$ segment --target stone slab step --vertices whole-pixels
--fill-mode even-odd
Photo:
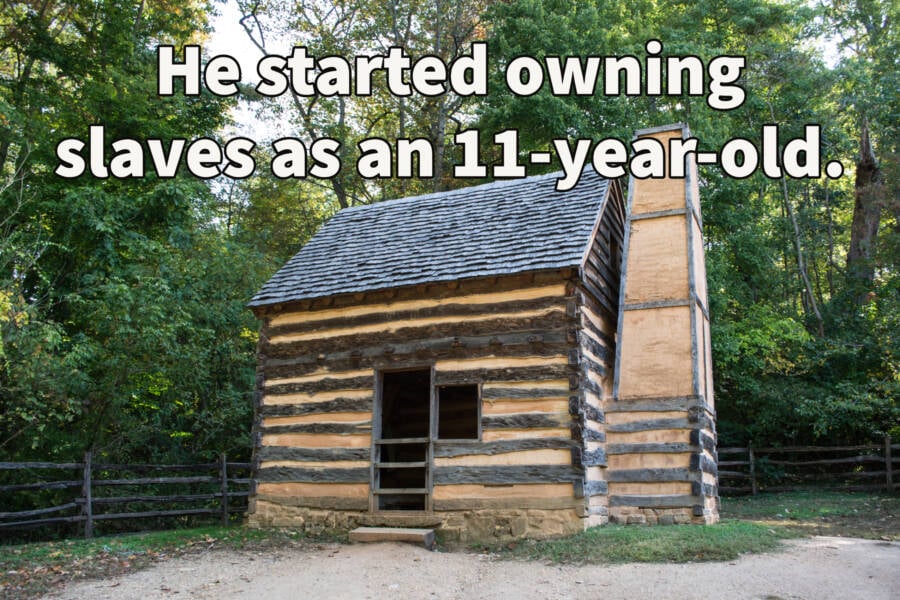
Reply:
[[[421,528],[377,527],[359,527],[349,532],[349,538],[351,542],[405,542],[417,544],[422,544],[426,549],[431,549],[434,544],[434,530]]]

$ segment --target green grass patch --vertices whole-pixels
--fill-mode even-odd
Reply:
[[[512,543],[494,550],[502,556],[517,558],[574,564],[585,563],[657,562],[683,562],[732,560],[745,553],[765,552],[777,549],[781,540],[801,535],[788,529],[734,520],[706,526],[698,525],[663,526],[654,527],[626,525],[612,525],[594,528],[572,536],[556,539]]]
[[[859,492],[805,490],[785,493],[767,493],[751,496],[721,498],[721,514],[726,517],[770,524],[776,524],[802,531],[810,535],[828,535],[893,540],[900,539],[900,494]]]

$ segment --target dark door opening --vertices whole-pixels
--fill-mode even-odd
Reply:
[[[431,415],[431,369],[381,373],[380,382],[378,429],[374,441],[373,490],[377,510],[428,510],[430,489]]]

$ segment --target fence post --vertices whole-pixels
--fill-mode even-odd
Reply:
[[[756,478],[755,461],[755,457],[753,449],[752,444],[748,442],[748,454],[749,468],[751,484],[751,491],[752,495],[758,495],[758,487]]]
[[[82,496],[84,501],[82,505],[82,514],[84,518],[84,534],[85,538],[93,538],[93,532],[92,495],[92,450],[87,450],[84,455],[83,476]]]
[[[892,450],[891,446],[892,442],[890,435],[886,435],[884,442],[884,457],[885,461],[886,483],[888,492],[893,491],[893,480],[892,457]]]
[[[224,527],[228,524],[229,520],[228,493],[227,458],[224,452],[220,454],[220,481],[221,503],[221,523]]]

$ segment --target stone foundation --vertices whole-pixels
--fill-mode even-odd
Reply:
[[[414,527],[433,527],[448,541],[465,543],[476,542],[501,542],[515,539],[556,537],[577,533],[584,530],[586,522],[575,509],[553,510],[530,509],[438,511],[432,514],[387,515],[353,511],[331,510],[289,505],[256,499],[255,510],[247,515],[247,525],[254,528],[273,527],[290,527],[313,533],[319,533],[329,530],[348,530],[359,526],[386,525]]]
[[[718,509],[704,507],[700,510],[689,508],[645,508],[624,506],[610,509],[609,522],[620,524],[657,525],[692,524],[713,524],[719,521]]]

